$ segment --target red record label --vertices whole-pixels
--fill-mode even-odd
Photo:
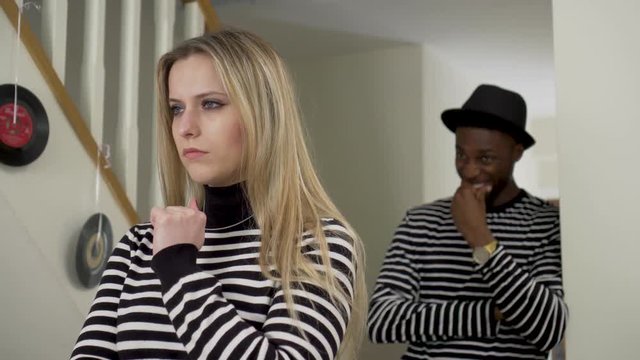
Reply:
[[[49,124],[47,115],[43,105],[35,94],[23,87],[15,84],[0,84],[0,163],[11,166],[25,166],[38,159],[45,149],[49,138]]]
[[[29,143],[33,134],[33,124],[30,113],[24,106],[17,104],[17,115],[14,122],[14,103],[7,103],[0,106],[0,141],[10,147],[18,149],[23,147]]]

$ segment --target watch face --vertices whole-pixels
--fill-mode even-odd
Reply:
[[[481,265],[487,262],[490,256],[489,252],[483,247],[481,246],[479,247],[475,247],[473,251],[473,258],[475,262]]]

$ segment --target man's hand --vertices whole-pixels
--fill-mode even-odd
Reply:
[[[199,250],[204,242],[204,232],[206,221],[206,215],[198,209],[195,199],[192,199],[188,207],[176,206],[170,206],[166,208],[153,207],[150,217],[154,228],[153,251],[154,255],[166,248],[176,244],[189,243],[195,245]]]
[[[485,186],[479,187],[463,182],[454,195],[452,200],[451,211],[454,222],[458,230],[472,248],[486,245],[493,241],[493,237],[486,223],[486,212],[485,197],[487,193],[491,191],[491,187]]]

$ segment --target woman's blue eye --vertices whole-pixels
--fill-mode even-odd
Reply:
[[[223,105],[219,102],[214,100],[204,100],[202,103],[202,107],[205,109],[214,109],[219,107]]]
[[[170,110],[173,116],[179,115],[183,110],[182,106],[176,105],[171,105],[170,108]]]

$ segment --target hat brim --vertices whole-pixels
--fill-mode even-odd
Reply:
[[[526,150],[535,144],[535,139],[529,133],[508,121],[498,116],[480,111],[465,109],[450,109],[443,112],[441,116],[444,125],[451,131],[455,133],[456,129],[461,126],[484,128],[502,131],[514,137],[517,142],[523,145]]]

